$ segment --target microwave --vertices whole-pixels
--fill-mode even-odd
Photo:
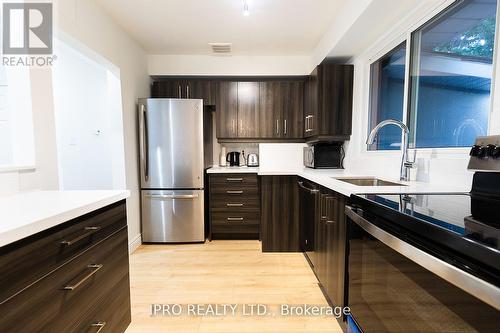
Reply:
[[[318,169],[342,169],[344,156],[343,143],[320,143],[322,144],[317,144],[303,148],[303,162],[305,167],[313,168]]]

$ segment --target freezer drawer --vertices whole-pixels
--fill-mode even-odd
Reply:
[[[143,190],[141,194],[142,200],[142,232],[143,242],[177,243],[182,242],[203,242],[205,239],[204,216],[204,190]]]

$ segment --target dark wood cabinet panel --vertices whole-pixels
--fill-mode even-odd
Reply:
[[[259,136],[259,82],[238,82],[238,133],[238,138],[258,138]]]
[[[260,101],[259,99],[260,106],[259,110],[260,114],[259,134],[259,138],[268,139],[280,138],[279,125],[282,119],[283,102],[284,100],[281,93],[281,81],[268,81],[266,82],[260,82]]]
[[[345,214],[346,197],[340,194],[325,188],[320,189],[317,217],[315,225],[315,242],[314,246],[315,258],[314,270],[321,284],[331,303],[337,306],[344,306],[345,290],[345,274],[346,256],[347,236]]]
[[[124,285],[123,289],[116,289],[119,282],[124,278],[128,278],[128,252],[127,229],[125,227],[50,274],[44,277],[15,296],[0,304],[0,331],[5,332],[69,332],[72,326],[79,321],[83,313],[93,308],[101,295],[106,294],[112,291],[113,295],[123,293],[129,297],[129,285]],[[131,320],[128,316],[122,326],[126,327]],[[120,310],[130,311],[130,303],[126,302],[125,309]],[[106,322],[106,317],[101,319]]]
[[[125,202],[119,202],[65,223],[43,232],[19,241],[4,247],[0,248],[0,296],[0,303],[11,297],[40,278],[71,260],[113,233],[127,225]]]
[[[238,138],[238,82],[222,81],[217,83],[216,125],[216,132],[217,138]]]
[[[203,99],[204,105],[210,106],[215,105],[217,83],[214,81],[203,79],[191,80],[187,79],[183,80],[172,79],[156,80],[152,83],[151,92],[151,96],[154,98],[180,98]]]
[[[282,136],[287,139],[299,139],[303,138],[303,118],[304,96],[304,83],[299,81],[287,81],[282,84],[283,96],[283,129]]]
[[[267,252],[295,252],[300,251],[299,226],[299,196],[296,176],[261,176],[261,229],[262,251]]]
[[[186,82],[187,87],[186,98],[197,99],[203,99],[203,104],[206,106],[214,106],[216,103],[216,82],[211,81],[207,80],[191,80]]]
[[[304,119],[304,135],[308,142],[321,141],[343,141],[350,139],[352,124],[353,75],[354,73],[352,65],[340,65],[336,64],[322,63],[312,72],[306,84],[306,107]]]
[[[260,220],[260,195],[257,174],[211,174],[209,177],[209,216],[210,222],[209,239],[220,238],[245,239],[254,239],[259,238]]]

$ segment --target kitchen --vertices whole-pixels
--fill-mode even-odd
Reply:
[[[15,26],[17,13],[27,8],[52,23],[50,52],[39,48],[47,39],[39,29],[31,32],[39,38],[37,47],[27,53],[55,58],[52,65],[13,66],[4,62],[0,71],[0,134],[2,138],[0,157],[0,282],[1,332],[20,332],[440,332],[497,332],[500,321],[500,234],[498,230],[500,131],[497,36],[497,0],[358,1],[290,0],[151,1],[140,5],[130,0],[64,0],[21,5],[4,2],[4,55],[16,58],[16,33],[5,27]]]

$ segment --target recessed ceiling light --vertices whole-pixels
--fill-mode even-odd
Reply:
[[[246,0],[243,0],[243,15],[245,16],[249,16],[250,14],[249,8],[248,4]]]

